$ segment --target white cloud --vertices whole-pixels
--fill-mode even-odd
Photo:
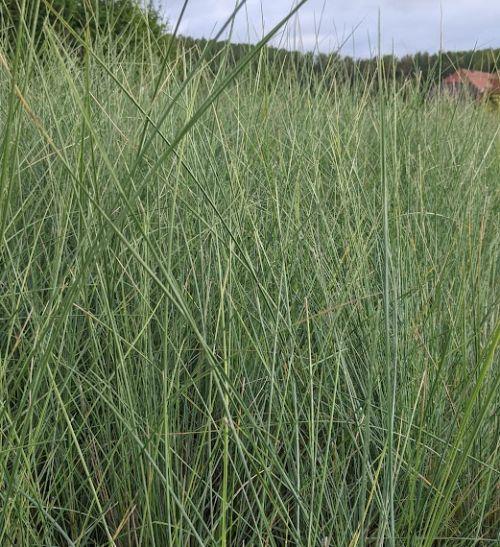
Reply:
[[[317,45],[323,52],[335,49],[347,39],[342,52],[359,56],[366,56],[375,49],[378,41],[378,18],[380,9],[383,47],[385,52],[395,51],[399,55],[419,51],[437,51],[442,38],[445,49],[466,49],[490,47],[500,47],[500,0],[310,0],[301,9],[298,17],[290,21],[285,32],[275,39],[274,43],[289,47],[301,47],[313,50]],[[240,11],[235,22],[233,36],[235,41],[255,41],[286,15],[294,3],[292,0],[248,0],[245,7]],[[212,37],[230,15],[235,5],[235,0],[190,0],[180,33],[197,37]],[[175,21],[183,4],[183,0],[156,0],[171,22]]]

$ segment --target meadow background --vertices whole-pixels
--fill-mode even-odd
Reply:
[[[324,70],[282,70],[264,40],[235,60],[229,47],[217,53],[217,64],[208,49],[181,47],[172,33],[166,40],[145,26],[131,25],[117,35],[107,23],[93,34],[88,26],[77,31],[58,17],[37,28],[24,2],[14,35],[2,34],[0,62],[0,545],[498,545],[500,528],[499,451],[499,200],[500,154],[498,114],[480,104],[427,94],[421,78],[396,79],[381,58],[374,71],[346,83],[333,62]]]

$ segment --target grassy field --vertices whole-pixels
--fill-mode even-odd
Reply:
[[[308,86],[268,65],[262,49],[252,66],[223,69],[214,77],[202,64],[191,68],[186,56],[163,66],[148,54],[134,58],[97,46],[81,58],[66,54],[51,36],[43,61],[27,46],[0,57],[0,545],[199,545],[442,546],[498,545],[500,524],[499,367],[499,212],[500,149],[498,116],[475,104],[435,97],[426,101],[414,82],[397,87],[385,80],[329,89],[311,76]]]

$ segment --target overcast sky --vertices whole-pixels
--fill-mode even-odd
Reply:
[[[378,14],[380,8],[382,28],[382,40],[384,52],[395,52],[398,56],[419,51],[433,52],[439,49],[441,37],[446,50],[456,50],[492,47],[500,47],[500,0],[309,0],[300,10],[298,17],[288,24],[287,30],[274,40],[274,44],[300,49],[328,51],[335,50],[343,43],[342,54],[365,57],[376,51],[378,37]],[[294,4],[294,0],[247,0],[246,5],[239,13],[235,21],[233,40],[239,42],[254,41],[262,36],[262,28],[267,31],[283,17]],[[197,37],[211,38],[234,10],[235,0],[190,0],[180,28],[181,34]],[[184,0],[155,0],[172,25],[177,21]]]

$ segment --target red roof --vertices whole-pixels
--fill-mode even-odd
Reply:
[[[461,69],[443,80],[443,84],[453,86],[460,84],[468,83],[474,87],[481,93],[487,92],[500,89],[500,76],[491,73],[478,71],[474,71],[463,69]]]

